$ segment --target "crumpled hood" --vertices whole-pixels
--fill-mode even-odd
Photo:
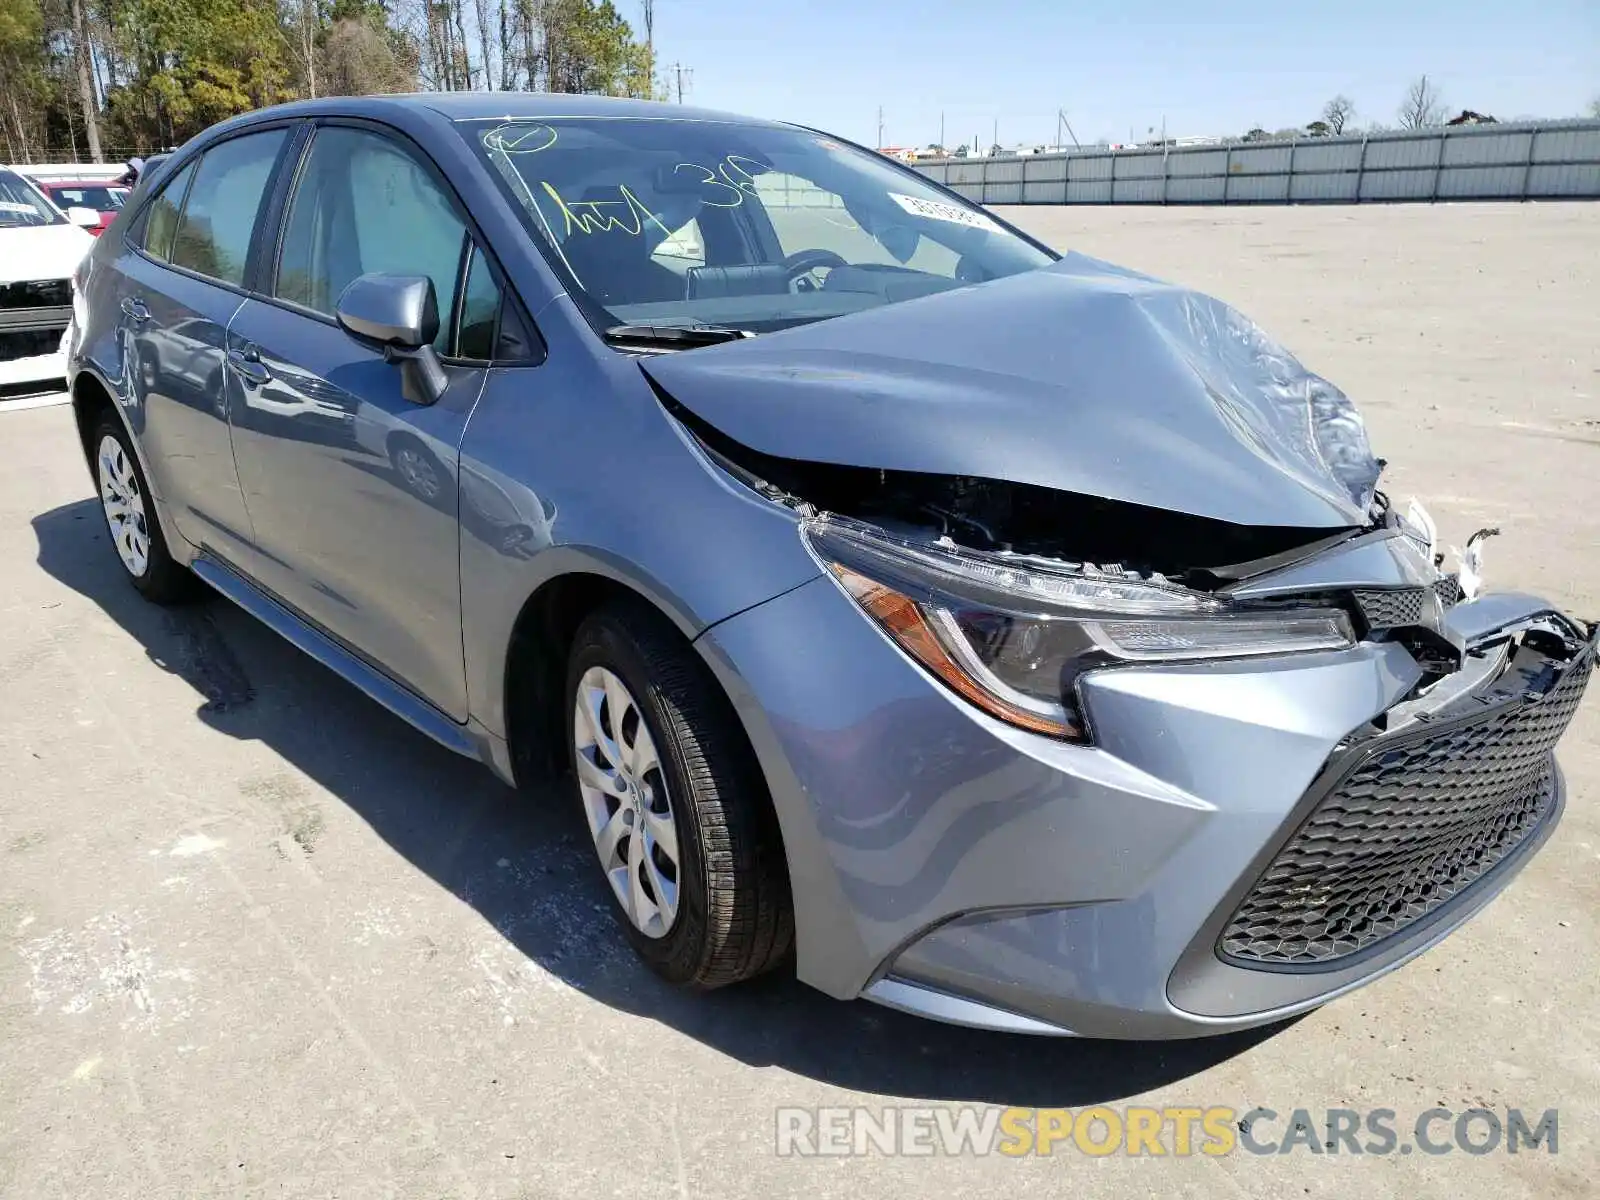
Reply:
[[[1241,524],[1327,528],[1366,524],[1381,463],[1373,459],[1361,418],[1343,392],[1306,369],[1248,318],[1212,298],[1075,254],[1044,269],[741,341],[647,359],[642,367],[681,405],[726,435],[765,454],[834,464],[999,479],[1150,506]]]
[[[73,224],[15,227],[0,227],[0,284],[63,279],[69,277],[94,243],[93,236]]]

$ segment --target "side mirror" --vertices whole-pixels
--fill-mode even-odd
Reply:
[[[368,273],[349,283],[335,307],[339,326],[356,339],[379,345],[387,361],[400,363],[406,374],[406,398],[427,405],[437,401],[448,385],[448,379],[432,345],[440,327],[434,283],[427,277]]]
[[[439,324],[436,295],[431,279],[423,276],[405,276],[371,273],[359,277],[349,284],[337,302],[336,313],[340,326],[353,336],[385,346],[412,350],[431,344],[437,335]]]
[[[65,209],[65,215],[71,224],[83,228],[92,228],[98,226],[100,222],[100,214],[94,209],[82,206],[71,206]]]

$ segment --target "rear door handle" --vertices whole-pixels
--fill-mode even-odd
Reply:
[[[271,380],[271,373],[260,359],[259,349],[251,344],[241,348],[232,348],[227,353],[227,366],[250,387],[259,386]]]
[[[136,297],[124,297],[120,303],[121,311],[128,317],[139,324],[149,320],[151,314],[143,300]]]

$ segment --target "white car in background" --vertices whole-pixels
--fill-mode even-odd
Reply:
[[[99,223],[99,214],[88,208],[60,210],[30,181],[12,170],[0,166],[0,398],[20,386],[39,385],[40,390],[66,375],[64,348],[73,313],[73,272],[94,242],[86,227]]]

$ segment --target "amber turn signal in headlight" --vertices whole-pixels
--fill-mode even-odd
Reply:
[[[1028,558],[971,551],[950,544],[902,540],[858,522],[823,516],[803,523],[802,534],[812,551],[842,588],[897,646],[952,691],[996,718],[1029,731],[1073,741],[1088,741],[1087,723],[1078,701],[1076,682],[1086,671],[1122,664],[1248,657],[1341,649],[1354,643],[1352,628],[1342,611],[1321,609],[1249,610],[1171,583]]]

